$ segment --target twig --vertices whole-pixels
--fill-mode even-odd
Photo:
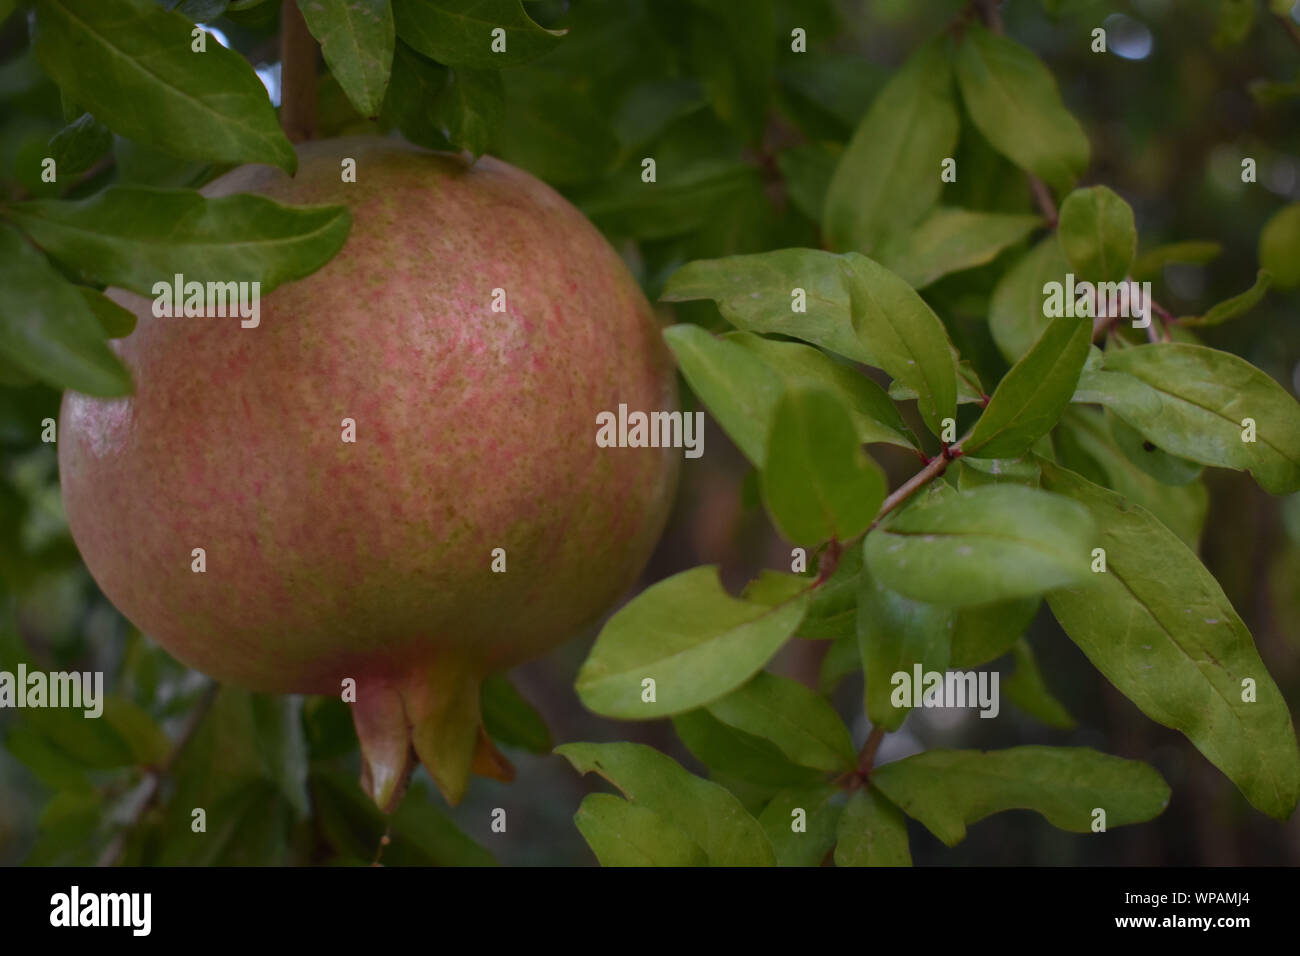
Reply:
[[[914,494],[932,480],[942,475],[952,460],[961,456],[960,444],[969,436],[965,436],[951,446],[946,446],[941,454],[930,460],[928,464],[897,489],[886,497],[868,530],[874,529],[885,516],[905,502]]]
[[[132,812],[121,829],[105,849],[98,862],[98,866],[111,866],[117,863],[125,849],[128,838],[157,799],[163,781],[174,768],[184,749],[192,738],[211,707],[220,688],[217,683],[210,683],[189,715],[186,723],[167,756],[158,767],[148,769],[148,777],[138,804]]]
[[[1049,189],[1043,181],[1031,174],[1026,174],[1035,199],[1044,218],[1047,222],[1050,229],[1054,229],[1058,226],[1059,217],[1055,202]]]
[[[280,122],[288,139],[295,143],[313,139],[316,134],[317,107],[317,45],[309,30],[295,0],[283,0],[281,11],[281,103]]]
[[[1000,13],[1000,0],[976,0],[975,4],[982,20],[991,31],[998,34],[1003,34],[1003,26]]]

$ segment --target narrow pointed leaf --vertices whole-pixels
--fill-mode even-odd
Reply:
[[[714,717],[731,727],[770,742],[788,759],[798,765],[828,772],[844,771],[854,767],[856,756],[848,729],[827,701],[815,692],[800,683],[765,672],[759,672],[753,679],[739,689],[709,705],[707,709]]]
[[[738,329],[759,333],[778,333],[802,340],[857,361],[876,364],[854,330],[849,289],[845,283],[841,256],[814,249],[783,249],[778,251],[689,262],[671,275],[660,298],[667,302],[714,299],[723,317]],[[806,311],[797,313],[795,291],[804,290]]]
[[[919,49],[879,93],[856,130],[836,168],[827,192],[823,221],[831,248],[870,253],[881,239],[920,220],[937,199],[942,188],[940,163],[953,155],[960,123],[953,97],[951,69],[942,41],[932,41]]]
[[[351,219],[344,206],[287,206],[253,193],[209,199],[191,190],[116,185],[81,201],[36,200],[13,206],[9,214],[44,250],[70,267],[80,269],[102,283],[120,286],[144,296],[153,296],[155,283],[173,284],[175,273],[197,282],[260,281],[262,295],[287,281],[309,275],[335,255],[347,239]]]
[[[1093,282],[1119,282],[1125,278],[1136,254],[1137,232],[1132,208],[1120,197],[1104,185],[1074,190],[1062,202],[1059,213],[1058,235],[1061,246],[1078,279]]]
[[[1095,515],[1099,531],[1096,544],[1106,551],[1106,570],[1048,596],[1050,607],[1066,632],[1098,669],[1151,719],[1183,732],[1202,753],[1228,776],[1257,808],[1281,820],[1289,816],[1300,797],[1300,756],[1287,704],[1256,651],[1252,637],[1215,579],[1188,548],[1146,510],[1066,470],[1044,462],[1044,485],[1084,504]]]
[[[798,593],[774,607],[733,598],[722,589],[715,567],[707,566],[685,571],[648,588],[609,619],[578,674],[575,687],[583,703],[597,714],[624,719],[653,719],[687,711],[723,696],[749,680],[796,630],[809,602],[806,593]],[[643,702],[643,680],[655,680],[656,700]]]
[[[1091,341],[1091,322],[1086,319],[1062,317],[1053,321],[1032,348],[1007,374],[999,384],[970,436],[962,445],[964,453],[985,458],[1018,458],[1055,425],[1075,391]]]
[[[573,820],[602,866],[663,866],[674,867],[707,865],[708,859],[703,849],[680,829],[665,820],[653,811],[610,794],[592,793],[585,797]]]
[[[1052,282],[1063,283],[1071,267],[1066,259],[1056,234],[1052,233],[1043,239],[1005,273],[994,289],[989,305],[990,330],[999,350],[1009,362],[1016,362],[1032,347],[1053,319],[1044,314],[1045,284]]]
[[[580,774],[595,772],[618,788],[631,804],[648,809],[684,833],[702,848],[712,866],[768,866],[776,864],[773,850],[762,828],[737,799],[723,787],[690,774],[670,758],[647,746],[630,743],[571,743],[557,748],[555,752],[566,758]]]
[[[839,818],[834,858],[836,865],[842,867],[857,866],[906,867],[912,865],[906,823],[902,813],[874,787],[861,787],[853,793]]]
[[[1168,803],[1170,789],[1156,771],[1144,763],[1103,754],[1091,749],[1026,746],[997,751],[933,750],[878,767],[871,780],[896,806],[921,823],[949,847],[964,839],[967,826],[995,813],[1013,809],[1031,809],[1043,815],[1055,827],[1077,833],[1090,833],[1096,808],[1105,811],[1107,828],[1148,821],[1159,815]]]
[[[447,65],[489,69],[498,69],[520,65],[547,53],[557,45],[566,32],[543,29],[528,16],[520,0],[392,0],[397,33],[404,41],[426,56]]]
[[[936,434],[941,433],[943,419],[955,416],[957,400],[956,357],[943,324],[920,296],[902,279],[871,259],[850,252],[840,261],[845,283],[850,292],[850,305],[853,327],[864,348],[875,358],[869,362],[917,392],[918,409],[927,426]]]
[[[1247,290],[1217,304],[1201,316],[1182,317],[1179,321],[1184,326],[1200,327],[1218,325],[1241,316],[1250,311],[1265,295],[1273,282],[1273,276],[1269,271],[1262,269],[1257,273],[1256,282]]]
[[[1202,346],[1176,343],[1161,343],[1124,349],[1107,354],[1104,371],[1084,373],[1073,401],[1103,404],[1165,452],[1203,464],[1249,471],[1260,485],[1271,494],[1286,494],[1300,490],[1300,404],[1268,375],[1235,355]],[[1255,423],[1255,441],[1247,441],[1247,418]]]
[[[910,599],[882,585],[865,570],[860,574],[857,625],[859,651],[865,677],[864,706],[871,723],[888,731],[898,730],[911,708],[895,706],[892,700],[894,686],[893,675],[901,672],[911,677],[915,665],[920,664],[924,672],[948,670],[955,614],[952,609]]]
[[[768,512],[784,537],[797,544],[811,546],[831,539],[846,540],[856,537],[871,523],[888,490],[884,473],[860,448],[854,424],[845,406],[832,392],[819,388],[788,388],[778,402],[772,417],[767,456],[761,476],[763,496]]]
[[[370,117],[378,115],[388,84],[395,47],[395,30],[390,0],[298,0],[298,6],[311,33],[320,44],[323,57],[348,98],[362,116]]]
[[[1038,216],[986,212],[939,206],[907,232],[897,233],[879,246],[876,257],[883,265],[895,272],[916,289],[922,289],[946,275],[988,264],[1003,250],[1024,238],[1043,222]]]
[[[1076,726],[1076,722],[1063,705],[1048,688],[1029,644],[1022,638],[1011,648],[1015,668],[1012,674],[1002,679],[1001,688],[1009,700],[1022,710],[1051,727],[1068,730]]]
[[[1096,532],[1089,510],[1066,498],[1023,486],[1007,484],[936,496],[912,505],[867,536],[864,545],[865,562],[871,574],[885,586],[916,600],[951,607],[976,605],[1037,595],[1081,580],[1089,573],[1089,551]]]
[[[93,396],[112,397],[131,393],[130,375],[105,341],[105,331],[77,287],[66,281],[16,230],[0,224],[0,355],[20,368],[59,388],[70,388]]]
[[[71,0],[38,0],[35,51],[42,65],[63,91],[114,132],[180,157],[212,162],[259,162],[275,165],[293,173],[298,156],[282,132],[266,92],[248,61],[209,37],[204,53],[191,52],[193,24],[178,13],[168,12],[148,0],[97,0],[93,3],[78,3]]]
[[[1072,187],[1089,163],[1089,143],[1078,122],[1063,105],[1054,78],[1036,55],[1017,42],[976,25],[970,26],[958,47],[956,58],[957,77],[963,100],[975,125],[993,147],[1022,168],[1044,180],[1060,193]]]
[[[837,826],[844,806],[833,799],[840,793],[839,788],[831,786],[784,790],[776,794],[762,811],[758,818],[774,849],[778,866],[793,866],[810,867],[819,865],[835,843]]]

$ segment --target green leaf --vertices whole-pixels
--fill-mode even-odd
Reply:
[[[1088,510],[1065,498],[1018,485],[1004,484],[935,496],[911,505],[865,538],[864,555],[867,568],[882,584],[910,598],[944,606],[978,605],[1035,595],[1082,580],[1088,575],[1090,549],[1096,532]]]
[[[1001,685],[1002,690],[1012,702],[1022,710],[1051,727],[1065,730],[1074,729],[1076,722],[1062,704],[1047,687],[1028,642],[1022,638],[1011,648],[1016,670],[1010,675],[1003,678]]]
[[[774,14],[772,0],[754,0],[742,5],[726,0],[692,0],[687,29],[693,73],[700,78],[706,95],[716,115],[747,142],[758,144],[764,132],[771,93],[774,58]]]
[[[1286,702],[1255,649],[1251,635],[1214,578],[1178,538],[1146,510],[1066,470],[1044,463],[1044,485],[1085,504],[1096,517],[1099,530],[1098,544],[1106,551],[1106,572],[1093,574],[1075,586],[1049,595],[1049,603],[1062,628],[1106,677],[1154,721],[1183,732],[1210,761],[1220,768],[1258,809],[1281,820],[1289,817],[1300,797],[1300,755]],[[1253,702],[1243,701],[1245,680],[1253,681]]]
[[[65,0],[38,0],[35,49],[42,66],[58,86],[114,132],[184,158],[226,162],[258,162],[279,166],[291,174],[297,168],[297,155],[280,127],[264,87],[245,58],[209,38],[204,53],[191,52],[191,23],[179,14],[164,11],[148,0],[97,0],[92,5]]]
[[[1051,282],[1064,283],[1066,275],[1071,269],[1055,233],[1045,237],[1004,274],[994,289],[989,305],[989,328],[999,350],[1008,362],[1016,362],[1032,347],[1053,319],[1044,314],[1044,287]]]
[[[443,92],[447,85],[450,72],[447,68],[421,55],[399,39],[395,45],[390,77],[381,111],[382,124],[386,127],[396,127],[408,141],[429,149],[446,150],[453,148],[448,140],[444,117],[435,118],[434,109],[440,105]]]
[[[1021,44],[975,24],[968,28],[958,48],[956,58],[957,79],[967,109],[975,125],[995,149],[1060,192],[1070,189],[1089,163],[1089,141],[1077,121],[1061,102],[1055,79],[1038,58]]]
[[[873,364],[870,352],[855,334],[849,289],[846,284],[842,258],[831,253],[809,249],[784,249],[772,252],[689,262],[671,275],[659,299],[670,302],[713,299],[725,319],[740,330],[761,333],[778,333],[805,341],[852,359]],[[807,312],[794,312],[795,289],[805,290]]]
[[[1195,481],[1203,472],[1204,466],[1167,453],[1142,437],[1141,433],[1109,411],[1105,411],[1105,417],[1115,444],[1129,460],[1138,466],[1142,471],[1166,485],[1183,486]]]
[[[89,169],[106,153],[114,147],[112,133],[89,113],[85,113],[53,136],[49,142],[50,157],[54,159],[56,174],[72,177]]]
[[[868,253],[890,233],[907,228],[923,217],[938,198],[942,185],[940,177],[942,159],[953,156],[959,129],[959,117],[953,100],[951,71],[942,40],[934,40],[919,49],[879,93],[851,139],[829,184],[823,217],[827,240],[833,249]]]
[[[870,525],[889,488],[883,471],[861,450],[853,421],[844,405],[833,392],[818,388],[788,388],[779,400],[772,416],[767,458],[761,474],[763,500],[774,523],[786,540],[809,547],[831,539],[846,540],[856,537]]]
[[[1189,240],[1157,246],[1139,255],[1133,264],[1130,271],[1135,280],[1150,280],[1156,278],[1167,264],[1184,264],[1203,265],[1218,257],[1223,249],[1222,243],[1204,240]]]
[[[445,130],[448,141],[457,148],[467,150],[477,157],[487,151],[494,135],[504,118],[505,106],[503,87],[500,74],[495,71],[459,68],[448,71],[447,80],[433,108],[433,119]]]
[[[969,670],[994,660],[1010,650],[1033,620],[1041,604],[1041,598],[1032,597],[984,605],[965,607],[957,610],[952,632],[950,668],[960,670]]]
[[[104,698],[101,718],[127,746],[134,764],[139,766],[158,767],[164,763],[171,749],[171,742],[149,713],[130,699],[117,695]]]
[[[860,443],[884,442],[914,449],[915,439],[882,389],[866,377],[814,348],[797,343],[772,341],[746,332],[715,336],[696,325],[680,324],[664,330],[664,337],[688,383],[736,445],[757,468],[767,459],[768,436],[778,401],[785,389],[818,386],[831,389],[848,410]]]
[[[877,257],[883,265],[895,272],[916,289],[924,288],[944,276],[990,263],[1003,250],[1023,239],[1043,222],[1038,216],[973,211],[959,208],[937,207],[911,230],[891,237],[880,245]]]
[[[725,788],[688,773],[670,758],[644,745],[629,743],[571,743],[557,748],[555,752],[568,759],[579,773],[596,772],[620,790],[628,801],[651,811],[682,831],[702,848],[713,866],[768,866],[776,864],[773,850],[761,826]]]
[[[865,570],[859,576],[857,628],[860,657],[865,677],[864,706],[872,724],[888,731],[898,730],[911,708],[894,706],[892,701],[893,675],[900,672],[911,675],[915,664],[920,664],[925,672],[933,671],[942,672],[948,669],[955,613],[950,609],[910,599],[882,585]]]
[[[1083,373],[1073,401],[1103,404],[1157,446],[1171,454],[1203,464],[1249,471],[1260,485],[1271,494],[1287,494],[1300,489],[1300,404],[1269,376],[1237,356],[1198,345],[1163,343],[1128,348],[1107,353],[1104,371]],[[1243,441],[1247,417],[1255,422],[1256,441]]]
[[[857,652],[856,624],[858,580],[862,567],[862,553],[860,548],[851,547],[841,553],[835,570],[830,577],[812,592],[808,611],[799,629],[799,636],[810,639],[851,639],[855,661]]]
[[[877,767],[871,782],[907,814],[923,824],[946,845],[954,846],[965,837],[967,826],[993,814],[1013,809],[1031,809],[1041,814],[1054,826],[1074,833],[1091,833],[1094,809],[1104,809],[1106,828],[1148,821],[1159,815],[1168,803],[1170,790],[1158,773],[1144,763],[1103,754],[1089,748],[1064,748],[1024,746],[994,752],[933,750]]]
[[[1273,281],[1272,273],[1262,268],[1257,274],[1256,282],[1249,289],[1215,305],[1202,316],[1193,316],[1183,317],[1178,320],[1182,325],[1195,327],[1217,325],[1243,315],[1254,307],[1266,294]]]
[[[74,389],[89,395],[111,397],[129,394],[132,386],[128,372],[104,341],[104,331],[83,297],[16,230],[0,224],[0,355],[56,387]]]
[[[395,29],[390,0],[296,0],[310,32],[320,44],[323,56],[331,72],[360,114],[365,117],[377,116],[383,103],[392,67],[395,42]]]
[[[1062,317],[1054,320],[1031,349],[1016,363],[999,384],[969,438],[962,443],[963,453],[985,458],[1018,458],[1054,426],[1074,394],[1091,342],[1092,325],[1088,319]]]
[[[383,848],[382,861],[385,866],[491,866],[496,862],[490,853],[465,834],[450,820],[428,803],[428,797],[420,783],[414,784],[394,814],[385,816],[357,785],[355,777],[317,763],[311,768],[310,783],[315,821],[327,842],[340,856],[368,863],[375,858],[382,837],[387,834],[392,842]]]
[[[685,571],[651,586],[614,614],[606,624],[578,674],[575,687],[585,706],[601,715],[625,719],[654,719],[693,709],[733,691],[759,671],[798,627],[808,604],[807,593],[799,593],[780,604],[769,606],[733,598],[721,588],[716,567],[706,566]],[[656,701],[642,702],[643,679],[655,680]]]
[[[777,155],[777,164],[791,200],[796,207],[815,223],[821,223],[826,197],[832,177],[843,152],[837,144],[824,142],[809,142],[784,150]]]
[[[1068,412],[1056,434],[1061,464],[1115,490],[1126,498],[1149,510],[1193,550],[1197,548],[1208,507],[1208,493],[1204,485],[1198,482],[1178,487],[1171,487],[1152,477],[1118,447],[1102,413],[1093,409],[1075,408]]]
[[[819,865],[834,845],[837,827],[843,807],[835,801],[840,789],[833,786],[818,786],[799,789],[791,789],[778,792],[764,808],[758,819],[774,849],[778,866],[793,867],[809,867]]]
[[[1300,287],[1300,201],[1283,207],[1266,222],[1260,234],[1258,254],[1261,268],[1271,273],[1275,284],[1280,289],[1290,289]]]
[[[856,866],[908,867],[912,864],[905,820],[901,812],[874,787],[861,787],[852,794],[839,820],[834,858],[836,865],[841,867]]]
[[[697,325],[679,324],[664,330],[664,338],[691,388],[717,420],[722,428],[746,457],[757,467],[761,467],[767,456],[767,442],[771,419],[784,387],[774,370],[760,358],[730,338],[715,336]]]
[[[723,336],[765,361],[783,380],[785,389],[804,387],[820,387],[832,391],[848,409],[861,444],[886,443],[913,450],[918,448],[916,439],[885,390],[847,363],[829,356],[819,349],[799,343],[771,339],[745,332],[735,332]]]
[[[483,721],[487,731],[493,739],[507,745],[519,747],[533,753],[548,753],[553,746],[550,732],[541,716],[504,675],[491,675],[481,684],[481,705]]]
[[[845,771],[855,766],[856,754],[847,728],[827,701],[815,692],[798,682],[761,671],[746,685],[707,706],[709,713],[728,726],[771,742],[790,761],[801,766],[829,772]]]
[[[208,199],[193,191],[117,185],[81,201],[38,200],[14,205],[8,213],[48,254],[104,283],[123,287],[144,296],[155,296],[155,283],[172,285],[175,273],[183,274],[186,282],[260,282],[263,296],[282,283],[311,274],[333,257],[346,241],[352,217],[344,206],[287,206],[258,195],[242,194]]]
[[[607,127],[609,118],[598,114],[590,104],[575,112],[574,97],[585,95],[583,86],[569,85],[556,91],[563,111],[548,110],[537,118],[526,114],[554,105],[549,101],[533,106],[526,97],[521,103],[516,85],[536,86],[536,80],[524,73],[507,73],[507,120],[498,143],[512,148],[503,157],[515,162],[514,155],[533,162],[532,168],[550,182],[587,182],[603,176],[603,181],[574,197],[580,208],[606,233],[649,239],[676,237],[698,232],[735,213],[744,196],[763,188],[756,168],[745,163],[740,146],[710,113],[696,112],[675,123],[654,143],[652,154],[626,152],[621,163],[605,174],[618,156],[618,141]],[[644,182],[643,158],[655,159],[655,181]],[[554,124],[538,127],[541,120],[553,117]]]
[[[917,392],[918,409],[927,426],[937,436],[943,429],[943,419],[955,416],[957,393],[956,359],[944,325],[925,302],[904,280],[872,260],[853,252],[841,258],[841,267],[850,296],[850,310],[853,327],[864,347],[874,358],[869,363],[882,369],[895,379]]]
[[[86,286],[77,286],[76,289],[99,323],[105,335],[109,338],[124,338],[136,328],[137,318],[135,314],[119,305],[97,290]]]
[[[1035,487],[1039,487],[1039,468],[1036,460],[1031,455],[1018,458],[993,458],[985,459],[973,456],[963,456],[958,463],[958,488],[963,491],[990,484],[1012,483]]]
[[[818,684],[819,692],[828,696],[833,693],[841,681],[851,674],[861,670],[861,660],[856,635],[850,634],[833,640],[824,655],[819,669]]]
[[[709,769],[711,776],[743,781],[748,784],[768,789],[812,785],[821,781],[823,775],[816,770],[793,763],[770,741],[722,722],[707,709],[702,708],[672,717],[674,730],[691,754]]]
[[[708,858],[703,849],[681,830],[653,811],[609,794],[593,793],[585,797],[573,820],[602,866],[667,866],[672,867],[708,865]]]
[[[1072,191],[1061,204],[1059,213],[1058,236],[1063,251],[1079,279],[1091,282],[1118,282],[1126,278],[1136,253],[1137,232],[1132,209],[1122,198],[1104,185]]]
[[[393,11],[398,35],[419,52],[441,63],[483,69],[497,69],[521,65],[551,51],[567,31],[545,30],[529,18],[519,0],[393,0]]]

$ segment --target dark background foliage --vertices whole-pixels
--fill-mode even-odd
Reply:
[[[484,83],[480,124],[456,139],[535,172],[574,199],[624,254],[653,300],[672,271],[687,260],[821,243],[817,212],[831,164],[883,82],[918,44],[964,12],[961,0],[779,0],[773,4],[676,0],[541,0],[526,5],[536,22],[571,30],[552,52]],[[117,825],[151,794],[157,768],[211,686],[133,629],[98,592],[77,555],[60,510],[54,447],[39,441],[40,419],[57,416],[59,393],[43,384],[0,389],[0,662],[28,655],[46,669],[104,670],[116,704],[111,720],[87,721],[0,711],[0,863],[183,862],[241,863],[370,862],[384,825],[355,784],[359,756],[345,706],[331,699],[266,698],[223,689],[140,823],[119,843]],[[1192,314],[1249,286],[1258,267],[1258,237],[1267,218],[1300,196],[1300,28],[1256,4],[1161,0],[1009,0],[1003,11],[1007,32],[1044,59],[1093,144],[1084,184],[1106,183],[1133,205],[1143,248],[1180,239],[1215,239],[1225,251],[1208,266],[1168,266],[1156,282],[1156,298],[1176,315]],[[1149,762],[1169,781],[1174,799],[1159,819],[1096,839],[1061,832],[1026,810],[982,821],[954,850],[909,823],[916,863],[1300,864],[1300,816],[1282,824],[1259,813],[1181,735],[1152,723],[1098,674],[1043,609],[1028,632],[1049,686],[1079,722],[1075,730],[1052,730],[1008,705],[999,720],[979,720],[973,712],[919,711],[883,744],[882,761],[932,747],[998,748],[1030,743],[1084,746]],[[476,777],[463,805],[448,811],[422,771],[393,824],[384,862],[558,864],[594,862],[571,819],[584,793],[600,786],[558,757],[507,747],[520,775],[509,787]],[[1244,474],[1214,471],[1201,555],[1253,632],[1261,655],[1289,701],[1300,701],[1300,498],[1269,498]],[[87,196],[108,183],[197,186],[228,167],[184,160],[119,136],[104,142],[73,185],[41,183],[38,162],[67,121],[59,91],[33,58],[23,3],[0,24],[0,176],[7,196]],[[771,531],[747,463],[710,420],[706,457],[687,465],[671,525],[643,578],[647,584],[688,567],[716,562],[733,591],[763,568],[788,565],[789,550]],[[629,725],[592,716],[576,699],[572,680],[590,645],[589,634],[511,676],[544,717],[554,741],[640,739],[704,773],[664,721]],[[1204,332],[1207,343],[1245,357],[1294,392],[1300,391],[1300,298],[1295,291],[1271,294],[1245,318]],[[945,278],[926,292],[987,383],[1006,369],[983,321],[992,285],[1024,243],[992,264]],[[180,11],[205,19],[250,60],[276,98],[278,4],[186,1]],[[445,130],[391,96],[377,121],[361,117],[328,77],[320,90],[321,135],[395,127],[422,145],[445,146]],[[959,186],[971,208],[1033,212],[1023,174],[997,157]],[[194,860],[184,843],[192,806],[224,807],[232,824]],[[772,669],[815,684],[823,644],[796,640]],[[645,154],[675,171],[651,203],[628,185]],[[861,675],[842,683],[833,699],[862,744]],[[711,302],[673,306],[677,321],[722,324]],[[795,25],[808,30],[810,56],[780,56]],[[914,458],[882,457],[894,485],[915,470]],[[1090,31],[1105,26],[1111,52],[1091,53]],[[1241,183],[1240,160],[1257,159],[1259,183]],[[506,808],[509,832],[490,832],[491,811]],[[399,46],[397,71],[421,55]],[[731,59],[720,58],[708,40],[721,37]],[[539,743],[527,726],[516,741]]]

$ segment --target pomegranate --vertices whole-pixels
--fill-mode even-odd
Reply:
[[[263,165],[234,170],[203,190],[209,197],[254,191],[286,203],[342,203],[352,208],[353,225],[344,249],[320,271],[262,297],[258,326],[243,328],[239,318],[154,318],[148,299],[114,290],[113,297],[139,315],[139,326],[116,346],[136,384],[131,398],[104,400],[65,394],[58,443],[63,499],[71,532],[95,581],[129,620],[183,661],[223,682],[263,692],[341,694],[355,680],[354,721],[363,750],[362,784],[381,807],[392,809],[417,758],[451,803],[460,800],[472,771],[508,779],[511,770],[482,729],[478,692],[482,677],[542,654],[601,617],[636,579],[662,529],[675,485],[680,449],[596,447],[596,415],[619,408],[675,410],[675,379],[653,312],[615,251],[573,206],[538,179],[488,156],[471,165],[390,139],[354,138],[303,144],[295,178]],[[340,176],[344,158],[356,160],[356,182]]]

